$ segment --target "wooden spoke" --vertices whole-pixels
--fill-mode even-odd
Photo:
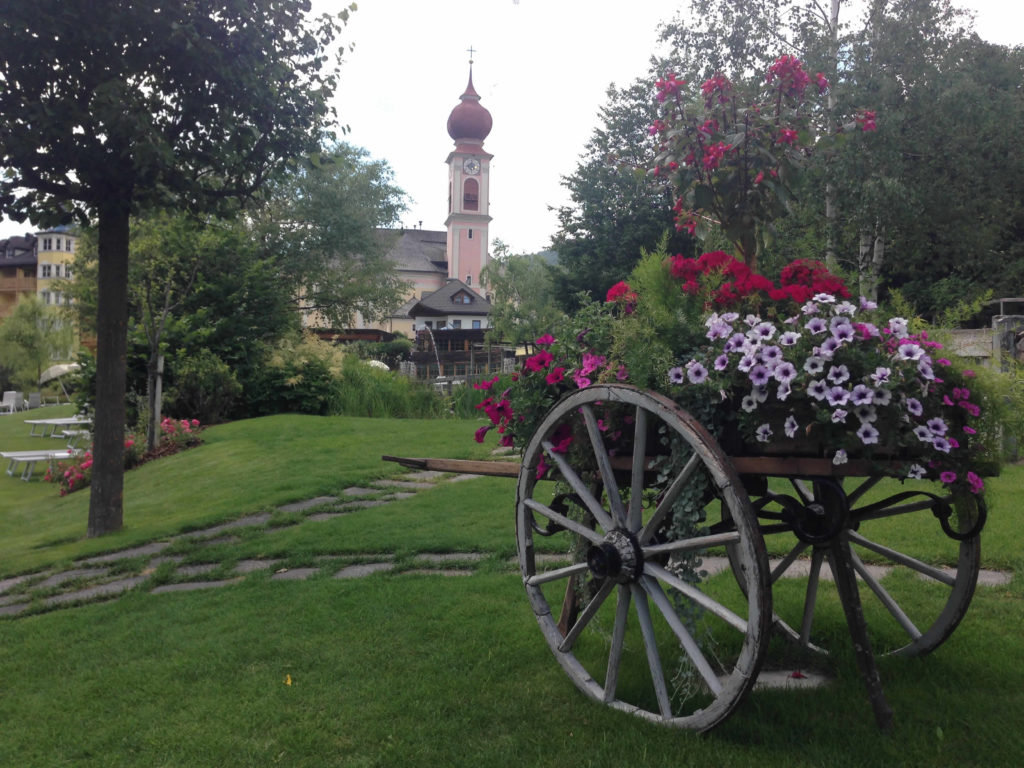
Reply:
[[[642,523],[642,507],[646,459],[647,425],[647,411],[638,405],[634,413],[634,436],[629,507],[626,527],[632,534],[640,530]]]
[[[558,651],[565,652],[572,648],[576,640],[596,614],[606,599],[611,593],[615,586],[615,582],[607,579],[599,591],[589,603],[567,634],[564,640],[559,647]]]
[[[815,549],[813,553],[805,595],[800,635],[800,643],[806,646],[810,641],[810,635],[816,606],[821,567],[824,560],[824,550]]]
[[[631,590],[626,585],[619,585],[618,590],[615,620],[606,672],[603,700],[606,704],[614,699],[617,686],[620,665],[629,613]]]
[[[679,578],[666,569],[654,563],[648,562],[645,566],[645,572],[678,591],[688,598],[741,632],[746,633],[748,624],[745,620],[692,585]]]
[[[847,498],[848,503],[851,507],[869,490],[874,487],[882,480],[882,475],[865,478],[854,490],[850,491]]]
[[[558,580],[570,577],[587,571],[587,564],[584,562],[549,571],[543,571],[527,578],[526,583],[531,586],[536,586]]]
[[[912,639],[917,640],[923,635],[920,631],[881,584],[872,575],[856,553],[851,548],[850,553],[854,568],[858,574]]]
[[[593,451],[609,502],[616,527],[624,527],[626,523],[626,515],[612,467],[611,463],[597,419],[590,405],[585,405],[581,408]]]
[[[869,540],[858,532],[850,532],[850,540],[865,548],[882,555],[895,562],[908,567],[917,572],[952,587],[956,580],[954,575],[890,548]]]
[[[662,718],[667,719],[672,718],[672,710],[653,625],[646,594],[637,584],[630,584],[646,652],[651,678]]]
[[[785,573],[792,564],[810,545],[808,543],[798,541],[791,551],[789,552],[771,572],[770,580],[772,584],[776,583]]]
[[[601,534],[551,509],[545,505],[532,499],[527,499],[524,503],[530,510],[543,516],[556,523],[566,529],[568,529],[594,543],[600,543],[603,538]]]
[[[644,556],[654,556],[678,552],[700,550],[737,542],[741,539],[739,532],[732,531],[724,533],[702,536],[655,545],[648,545],[643,547]]]
[[[659,501],[654,514],[638,535],[638,540],[645,545],[658,530],[671,512],[676,501],[692,475],[701,464],[700,455],[694,454],[687,462],[685,466]]]
[[[704,655],[690,633],[679,618],[672,603],[656,581],[648,577],[644,577],[640,580],[645,591],[649,594],[677,638],[690,659],[711,691],[716,695],[721,692],[722,688],[720,681]]]
[[[553,451],[553,445],[548,441],[544,441],[542,444],[546,454],[554,461],[562,476],[570,485],[573,490],[579,497],[601,527],[606,531],[610,531],[616,527],[608,513],[579,476],[570,466],[562,455]]]

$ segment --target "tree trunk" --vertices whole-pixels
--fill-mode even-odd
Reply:
[[[148,367],[147,388],[148,399],[147,450],[151,451],[155,449],[159,441],[162,403],[162,377],[164,369],[164,356],[155,352],[151,353]]]
[[[827,99],[827,128],[830,134],[834,134],[837,127],[835,112],[836,103],[835,88],[838,77],[839,65],[839,35],[838,30],[840,6],[840,0],[832,0],[828,25],[830,42],[829,59],[831,84]],[[836,252],[837,209],[836,202],[836,191],[834,185],[830,179],[825,187],[826,248],[825,259],[826,268],[835,273],[838,269],[838,260]]]
[[[115,201],[99,211],[98,240],[99,263],[98,280],[96,391],[94,429],[94,447],[90,502],[87,533],[89,537],[100,536],[120,529],[123,524],[124,445],[126,413],[125,407],[127,304],[127,282],[129,243],[129,201]]]

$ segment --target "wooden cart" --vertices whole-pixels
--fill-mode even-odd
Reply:
[[[773,632],[811,652],[827,653],[816,619],[843,612],[878,725],[885,730],[892,720],[875,665],[875,653],[911,656],[931,652],[949,636],[967,611],[980,570],[979,534],[986,514],[980,498],[967,511],[928,491],[907,491],[879,499],[872,489],[884,475],[884,467],[858,459],[836,466],[827,458],[784,456],[728,456],[705,427],[669,398],[627,385],[604,385],[578,390],[565,397],[549,412],[525,448],[521,463],[384,457],[411,467],[518,477],[516,511],[518,555],[524,586],[544,637],[568,677],[587,695],[608,705],[665,724],[705,731],[727,718],[757,681]],[[557,443],[570,433],[589,437],[585,460],[571,465]],[[699,499],[700,520],[678,521],[679,502],[687,497]],[[770,568],[766,538],[778,556]],[[861,604],[862,585],[873,600]]]

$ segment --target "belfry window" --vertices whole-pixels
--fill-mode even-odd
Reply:
[[[478,210],[479,200],[479,182],[475,179],[467,179],[464,183],[464,189],[463,210],[474,211]]]

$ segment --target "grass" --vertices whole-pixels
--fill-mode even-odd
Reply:
[[[210,549],[182,547],[189,558],[283,557],[293,565],[324,555],[355,557],[393,551],[400,566],[415,552],[474,551],[489,554],[470,579],[393,573],[340,582],[323,575],[304,582],[277,582],[260,572],[222,590],[156,595],[140,590],[112,601],[0,621],[0,765],[33,766],[516,766],[716,765],[721,766],[1010,766],[1024,753],[1024,670],[1018,661],[1023,653],[1024,590],[1017,579],[1004,587],[980,587],[966,620],[946,644],[925,659],[880,659],[880,673],[897,721],[891,735],[877,733],[839,615],[828,617],[835,655],[824,663],[836,679],[827,688],[800,692],[756,691],[724,725],[705,737],[654,726],[590,702],[572,686],[546,649],[509,558],[514,557],[513,480],[483,478],[424,491],[414,498],[317,523],[276,528]],[[378,460],[381,453],[469,457],[480,450],[469,438],[476,424],[279,416],[211,428],[204,447],[146,465],[126,476],[125,532],[98,540],[84,539],[86,494],[57,499],[55,486],[0,477],[0,571],[11,574],[343,489],[399,470]],[[992,483],[995,502],[984,542],[987,562],[1020,571],[1018,520],[1013,500],[1024,491],[1024,469],[1014,466]],[[20,428],[0,417],[0,446]]]

